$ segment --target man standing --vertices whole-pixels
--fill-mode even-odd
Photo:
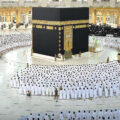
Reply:
[[[107,63],[109,63],[109,56],[107,59]]]
[[[62,111],[60,114],[60,120],[64,120],[64,116]]]
[[[54,96],[57,103],[58,101],[58,91],[56,87],[55,90],[55,95]]]

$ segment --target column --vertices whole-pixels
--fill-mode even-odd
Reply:
[[[117,27],[120,27],[120,12],[117,17]]]
[[[95,24],[96,24],[96,11],[95,9],[92,13],[92,23]]]
[[[26,10],[25,15],[25,24],[28,24],[28,12]]]
[[[88,6],[93,6],[93,0],[88,0]]]
[[[89,23],[93,24],[91,23],[93,23],[92,19],[92,15],[93,11],[92,8],[89,8]]]
[[[19,6],[24,6],[24,1],[26,0],[19,0]]]
[[[103,24],[106,24],[106,14],[104,10],[102,14],[103,14]]]
[[[6,22],[10,22],[9,11],[8,10],[10,9],[8,9],[5,14],[6,16]]]
[[[64,0],[61,2],[64,2],[64,5],[68,7],[72,6],[71,2],[72,4],[72,0]]]
[[[12,22],[11,17],[11,11],[9,9],[9,14],[10,24]]]
[[[94,23],[94,12],[91,12],[91,23],[95,24]]]
[[[20,19],[20,12],[17,8],[16,13],[16,25],[20,25],[19,24],[21,20]]]
[[[40,2],[42,7],[47,7],[47,6],[49,2],[49,0],[41,0]]]
[[[0,7],[2,7],[2,0],[0,0]]]
[[[113,13],[113,26],[116,27],[117,25],[116,21],[117,17],[115,13]]]
[[[114,18],[113,13],[111,13],[110,16],[110,26],[114,27],[113,26],[113,20],[114,22],[113,18],[114,20],[113,16]]]
[[[115,7],[116,1],[117,0],[110,0],[110,7]]]

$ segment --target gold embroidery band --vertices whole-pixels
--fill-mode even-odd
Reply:
[[[38,28],[42,29],[42,26],[40,25],[36,25],[36,28]]]
[[[73,25],[80,24],[84,24],[87,23],[85,24],[89,23],[89,20],[79,20],[65,21],[54,21],[40,20],[32,20],[32,23],[35,24],[48,25],[55,25],[59,26],[64,25]]]
[[[76,24],[75,29],[83,28],[86,28],[88,26],[86,25],[77,25]]]
[[[53,30],[53,26],[47,26],[46,29],[51,30]]]

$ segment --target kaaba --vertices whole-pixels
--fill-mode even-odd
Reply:
[[[65,55],[66,58],[72,57],[71,56],[79,53],[80,52],[87,52],[88,50],[88,32],[89,12],[89,8],[85,7],[79,8],[47,8],[37,7],[33,7],[32,10],[32,20],[33,26],[32,30],[33,38],[32,49],[34,54],[35,53],[49,56],[53,56],[61,54],[61,55]]]

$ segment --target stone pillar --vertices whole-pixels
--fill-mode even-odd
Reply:
[[[114,27],[113,26],[114,21],[114,17],[113,13],[110,13],[110,26]]]
[[[88,6],[93,6],[93,0],[88,0]]]
[[[65,6],[69,7],[72,6],[72,0],[63,0],[63,1],[65,5]]]
[[[117,17],[117,27],[120,27],[120,14],[119,16],[120,12]]]
[[[102,12],[103,16],[103,24],[106,24],[106,14],[103,10],[103,14]]]
[[[40,1],[41,7],[47,7],[49,2],[48,0],[42,0]]]
[[[95,24],[96,24],[96,11],[95,9],[92,13],[92,23]]]
[[[25,24],[28,24],[28,11],[25,11]]]
[[[26,0],[19,0],[19,6],[24,6],[24,1]]]
[[[110,0],[110,7],[115,7],[116,1],[117,0]]]
[[[9,10],[9,8],[6,12],[6,22],[10,22]]]
[[[9,17],[9,22],[12,22],[10,21],[11,19],[11,11],[9,9],[9,15],[8,13]]]
[[[21,20],[20,19],[20,13],[18,9],[16,12],[16,25],[19,25]]]
[[[91,15],[91,23],[94,24],[94,12],[92,10]]]
[[[0,0],[0,7],[2,7],[2,0]]]
[[[8,14],[6,16],[6,22],[10,22],[10,18]]]

